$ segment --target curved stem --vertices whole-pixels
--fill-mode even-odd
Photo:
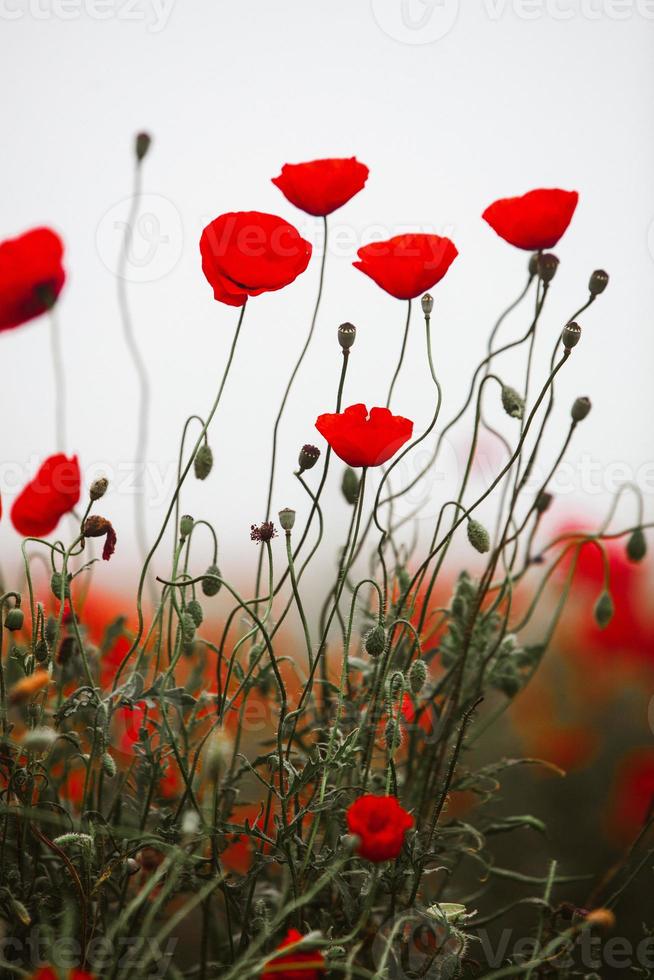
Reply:
[[[400,372],[403,362],[406,350],[410,323],[411,309],[411,300],[409,299],[407,307],[407,315],[400,355],[394,374],[391,381],[386,402],[386,408],[390,408],[390,404],[394,387]]]

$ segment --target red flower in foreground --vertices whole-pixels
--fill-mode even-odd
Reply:
[[[299,950],[272,959],[261,975],[261,980],[319,980],[319,973],[325,970],[325,959],[319,951]],[[285,938],[276,949],[282,950],[289,946],[298,942],[302,939],[302,935],[297,929],[289,929]]]
[[[375,242],[360,248],[357,253],[360,261],[352,264],[374,280],[380,287],[398,299],[409,300],[421,295],[441,280],[458,254],[456,247],[450,239],[436,235],[415,233],[399,235],[385,241]]]
[[[218,217],[203,230],[200,241],[203,271],[214,292],[215,299],[232,306],[243,306],[248,297],[280,289],[294,281],[307,267],[313,246],[302,238],[294,227],[277,216],[253,211],[227,213]]]
[[[34,478],[28,483],[15,500],[11,509],[11,519],[16,531],[25,536],[44,537],[54,530],[62,516],[72,510],[79,500],[81,479],[77,455],[69,458],[62,454],[55,454],[44,461]]]
[[[62,289],[65,281],[65,272],[62,266],[63,244],[58,235],[48,228],[37,228],[0,244],[0,331],[13,328],[41,315],[52,306]]]
[[[611,829],[621,839],[633,838],[642,826],[654,802],[654,751],[648,747],[634,750],[620,762],[613,788],[613,803],[611,817]]]
[[[341,207],[364,187],[369,173],[367,166],[352,158],[323,159],[299,164],[284,164],[280,176],[271,179],[290,202],[302,210],[314,216],[326,216]]]
[[[349,832],[359,838],[358,855],[374,862],[380,862],[397,858],[401,851],[407,830],[413,826],[413,817],[402,807],[394,796],[386,796],[364,795],[355,800],[348,808],[346,815]]]
[[[537,189],[518,197],[497,200],[484,210],[482,217],[502,239],[519,248],[531,251],[536,251],[551,248],[555,246],[569,225],[578,202],[578,193],[574,191],[566,191],[558,189]]]
[[[64,972],[58,972],[53,967],[48,966],[40,968],[32,974],[31,980],[65,980],[94,980],[94,975],[83,970],[75,968]]]
[[[411,436],[413,431],[413,422],[400,416],[395,416],[387,408],[372,408],[369,414],[365,404],[357,404],[347,408],[343,413],[320,415],[316,422],[316,427],[339,457],[350,466],[357,467],[378,466],[390,459]]]

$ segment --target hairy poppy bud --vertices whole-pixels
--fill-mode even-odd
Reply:
[[[369,630],[365,638],[365,650],[371,657],[375,658],[381,655],[384,651],[386,643],[386,633],[384,627],[379,624]]]
[[[109,752],[105,752],[102,757],[102,768],[104,773],[109,779],[113,779],[116,775],[117,769],[115,761]]]
[[[538,267],[539,253],[535,252],[530,255],[528,266],[528,272],[531,277],[535,276],[538,271]]]
[[[298,459],[299,468],[301,473],[312,468],[315,464],[320,456],[320,450],[315,446],[311,444],[305,444],[300,451]]]
[[[609,592],[605,590],[600,595],[595,605],[594,612],[594,617],[598,626],[603,629],[609,624],[614,614],[614,604],[611,596]]]
[[[409,685],[414,694],[418,694],[424,686],[427,676],[427,666],[423,660],[417,659],[412,665],[409,672]]]
[[[423,313],[426,317],[430,316],[433,310],[434,301],[432,295],[426,292],[422,297],[421,302]]]
[[[108,480],[104,476],[93,481],[90,487],[89,494],[91,500],[96,501],[104,496],[108,487]]]
[[[577,345],[581,337],[581,328],[578,323],[572,321],[567,323],[562,332],[561,337],[563,345],[566,350],[570,350]]]
[[[522,419],[524,414],[524,400],[514,388],[502,384],[501,394],[502,404],[507,414],[513,418]]]
[[[609,276],[607,272],[601,269],[593,271],[590,277],[588,287],[590,294],[593,296],[601,294],[605,289],[608,284]]]
[[[192,532],[194,525],[194,518],[190,515],[183,515],[180,520],[179,530],[182,538],[186,538]]]
[[[553,279],[556,273],[559,263],[558,258],[552,253],[545,253],[540,255],[538,262],[538,271],[540,278],[544,283],[549,284]]]
[[[470,543],[477,551],[483,554],[489,551],[490,547],[490,537],[488,532],[484,526],[474,519],[469,519],[467,526],[467,536]]]
[[[589,413],[591,409],[591,403],[589,398],[585,396],[576,399],[571,410],[571,416],[574,422],[581,422]]]
[[[193,616],[188,612],[184,612],[180,618],[180,624],[183,642],[187,644],[192,642],[195,635],[196,625]]]
[[[353,506],[358,501],[359,487],[359,479],[354,471],[351,467],[347,467],[344,471],[341,486],[342,493],[348,503]]]
[[[39,663],[45,663],[49,657],[49,646],[45,639],[41,638],[35,645],[34,650],[34,656]]]
[[[645,557],[647,550],[647,545],[645,536],[642,528],[636,528],[632,533],[627,541],[626,552],[630,561],[635,562],[640,562]]]
[[[50,615],[45,623],[44,632],[44,637],[49,647],[53,646],[57,632],[57,620],[55,616]],[[60,592],[57,594],[53,587],[56,595],[60,595]]]
[[[205,573],[205,576],[202,581],[202,591],[205,596],[210,597],[215,596],[220,590],[222,584],[220,580],[220,568],[215,564],[210,564]]]
[[[339,343],[344,351],[350,349],[354,344],[356,337],[356,328],[351,322],[346,322],[339,325],[337,333]]]
[[[137,134],[135,141],[135,152],[137,160],[140,163],[146,155],[152,142],[150,135],[144,131]]]
[[[283,530],[288,532],[293,528],[295,521],[296,511],[290,508],[285,508],[281,510],[278,513],[280,524]]]
[[[64,582],[62,574],[58,572],[54,572],[51,577],[51,589],[53,593],[58,599],[62,599],[62,592],[64,598],[70,598],[70,584],[71,576],[69,573]]]
[[[554,495],[546,491],[541,491],[537,497],[534,504],[536,511],[540,514],[544,513],[549,509]]]
[[[22,629],[24,621],[24,613],[19,607],[15,607],[8,610],[5,619],[5,627],[12,632]]]
[[[402,732],[401,727],[397,724],[395,720],[391,718],[388,721],[385,728],[385,740],[388,750],[393,752],[400,748],[402,743]]]
[[[197,599],[191,599],[187,605],[187,611],[193,620],[196,627],[199,627],[203,621],[203,611],[201,605]]]
[[[213,465],[213,453],[209,445],[205,442],[199,448],[194,459],[194,472],[197,479],[204,480],[211,472]]]

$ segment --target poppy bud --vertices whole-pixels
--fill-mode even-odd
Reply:
[[[553,499],[553,495],[546,491],[541,491],[537,497],[534,504],[536,511],[540,514],[545,513],[549,508]]]
[[[430,316],[432,312],[433,308],[434,302],[432,295],[426,292],[422,297],[421,302],[423,313],[426,317]]]
[[[344,472],[341,485],[342,493],[349,505],[355,505],[358,499],[359,489],[359,479],[354,471],[351,467],[347,467]]]
[[[544,283],[549,284],[553,279],[557,270],[559,262],[558,258],[552,253],[544,253],[539,256],[538,265],[538,271],[540,278]]]
[[[34,653],[36,660],[40,663],[45,663],[49,657],[49,646],[45,639],[41,639],[35,644]]]
[[[183,515],[180,520],[179,528],[181,537],[186,538],[192,532],[194,524],[194,520],[192,516],[188,515]]]
[[[126,873],[130,876],[132,876],[137,873],[141,870],[140,864],[133,858],[129,858],[125,861],[124,865]]]
[[[193,641],[195,634],[196,625],[193,617],[188,611],[182,614],[180,620],[180,624],[183,642],[187,644]]]
[[[386,633],[384,628],[380,623],[378,625],[369,630],[365,638],[365,650],[371,657],[375,658],[381,655],[384,651],[386,643]]]
[[[489,551],[490,547],[490,537],[488,532],[484,526],[474,519],[469,519],[467,526],[467,534],[470,544],[479,552],[483,554]]]
[[[44,633],[44,637],[49,647],[51,647],[54,643],[57,632],[57,620],[54,616],[50,615],[45,624]],[[60,595],[60,592],[55,594]]]
[[[104,496],[108,487],[108,480],[104,476],[92,482],[90,487],[89,494],[91,500],[96,501]]]
[[[320,450],[312,444],[305,444],[302,448],[299,454],[298,461],[299,468],[301,473],[312,468],[315,464],[320,456]]]
[[[199,448],[194,459],[194,470],[196,478],[203,481],[211,472],[213,465],[213,453],[210,447],[207,443],[203,443]]]
[[[418,694],[424,686],[427,675],[427,666],[423,660],[417,659],[412,665],[409,672],[409,684],[414,694]]]
[[[69,573],[64,583],[62,573],[56,572],[51,575],[51,588],[54,595],[59,599],[61,599],[63,591],[63,598],[70,598],[70,583],[71,577]]]
[[[402,743],[402,731],[399,725],[396,724],[395,720],[391,718],[387,723],[385,729],[385,741],[388,749],[393,752],[400,748]]]
[[[22,629],[24,621],[24,613],[19,607],[15,607],[8,610],[5,619],[5,627],[12,632]]]
[[[151,144],[151,138],[148,133],[142,132],[137,134],[135,141],[135,152],[137,160],[139,163],[143,160],[147,153]]]
[[[198,600],[192,598],[187,605],[187,611],[193,620],[196,627],[199,627],[203,621],[203,612],[202,607]]]
[[[581,327],[575,322],[571,320],[564,328],[561,335],[561,339],[564,347],[566,350],[570,350],[578,344],[581,336]]]
[[[113,779],[116,775],[117,769],[115,761],[109,752],[105,752],[102,757],[102,768],[104,773],[109,779]]]
[[[588,415],[591,409],[591,403],[589,398],[585,396],[576,399],[571,410],[571,416],[574,422],[580,422]]]
[[[351,322],[346,322],[339,325],[337,333],[339,343],[344,351],[350,349],[354,344],[356,337],[356,328]]]
[[[594,610],[594,617],[596,622],[600,629],[604,629],[610,622],[614,614],[614,604],[609,592],[605,590],[602,592],[597,601]]]
[[[605,289],[608,284],[609,276],[607,272],[601,269],[593,271],[590,277],[588,287],[590,294],[594,296],[601,294]]]
[[[205,596],[210,597],[215,596],[219,591],[222,584],[219,580],[220,576],[220,569],[216,564],[212,564],[206,569],[205,576],[202,581],[202,591]]]
[[[278,513],[280,524],[283,530],[288,532],[293,528],[295,521],[296,511],[290,508],[285,508],[281,510]]]
[[[633,562],[640,562],[645,557],[647,550],[646,538],[643,532],[642,528],[636,528],[629,537],[626,548],[627,557]]]
[[[528,272],[531,277],[535,276],[538,271],[538,267],[539,253],[535,252],[530,255],[528,266]]]
[[[522,419],[524,414],[524,400],[514,388],[502,384],[501,394],[502,404],[508,415],[514,418]]]

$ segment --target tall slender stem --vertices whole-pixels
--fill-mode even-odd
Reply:
[[[54,307],[50,311],[51,328],[50,333],[52,362],[54,379],[55,401],[55,443],[57,452],[64,453],[67,446],[66,423],[66,396],[64,362],[62,351],[60,325],[56,311]]]
[[[389,409],[394,388],[402,366],[406,350],[408,338],[411,313],[411,299],[407,304],[407,313],[403,339],[399,358],[389,389],[385,406]]]

